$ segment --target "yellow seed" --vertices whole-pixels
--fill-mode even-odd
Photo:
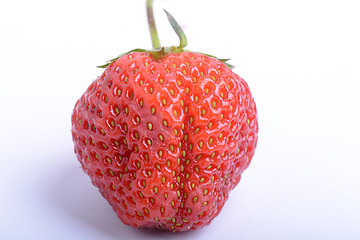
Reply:
[[[200,128],[198,127],[197,127],[194,132],[195,133],[199,132]]]
[[[151,130],[152,130],[153,126],[152,123],[148,123],[148,129]]]
[[[206,113],[206,110],[204,109],[202,109],[201,113],[203,117]]]
[[[205,180],[203,176],[202,178],[200,178],[199,182],[201,183]]]
[[[162,135],[160,134],[159,133],[158,137],[160,141],[163,141],[164,139]]]
[[[149,92],[152,94],[154,90],[151,86],[149,89]]]
[[[162,99],[162,103],[164,107],[166,104],[166,100],[164,99]]]
[[[158,192],[158,189],[155,185],[154,190],[155,194],[159,193]]]
[[[198,96],[195,96],[194,99],[194,100],[197,104],[198,100]]]
[[[211,136],[209,139],[209,145],[211,145],[213,141],[213,138]]]
[[[144,211],[148,214],[149,214],[149,210],[146,208],[144,208]]]
[[[172,111],[174,112],[174,116],[177,117],[178,115],[176,110]]]
[[[200,140],[198,144],[201,149],[203,146],[203,142],[201,141]]]
[[[166,120],[163,120],[163,124],[164,126],[168,126],[168,124]]]
[[[160,84],[163,84],[164,82],[164,80],[163,79],[159,79]]]
[[[162,177],[162,183],[165,183],[165,177]]]
[[[155,107],[152,107],[151,109],[151,113],[154,114],[156,110]]]
[[[196,198],[198,197],[194,197],[193,199],[193,203],[196,203],[198,199]]]

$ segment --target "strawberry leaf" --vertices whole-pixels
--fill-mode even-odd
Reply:
[[[99,68],[107,68],[110,64],[114,62],[121,57],[126,55],[130,53],[137,52],[144,52],[148,51],[144,49],[140,49],[136,48],[138,49],[134,49],[122,54],[121,54],[117,57],[107,61],[104,65],[96,66]]]

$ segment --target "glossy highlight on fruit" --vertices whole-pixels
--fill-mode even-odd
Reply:
[[[72,116],[72,135],[76,155],[83,169],[90,177],[93,184],[111,205],[123,223],[134,227],[155,228],[177,232],[200,228],[210,223],[220,212],[229,196],[229,192],[239,183],[242,173],[249,165],[256,149],[258,129],[257,112],[255,102],[245,81],[231,70],[222,60],[206,55],[182,50],[162,53],[159,49],[160,53],[152,51],[132,51],[110,61],[106,66],[105,72],[91,84],[76,104]]]

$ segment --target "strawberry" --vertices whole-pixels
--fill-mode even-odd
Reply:
[[[171,24],[180,38],[180,47],[158,48],[157,34],[153,24],[152,1],[148,0],[148,15],[153,42],[154,50],[136,49],[106,63],[104,73],[91,84],[76,104],[72,116],[72,134],[77,158],[86,174],[90,176],[92,182],[111,205],[123,223],[135,227],[157,228],[176,232],[200,228],[208,224],[219,214],[227,199],[230,191],[238,184],[242,173],[249,165],[256,149],[258,128],[256,105],[246,82],[229,68],[225,61],[212,56],[183,50],[187,40],[180,27],[171,15],[167,13]]]

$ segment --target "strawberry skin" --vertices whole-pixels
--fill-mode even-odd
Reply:
[[[232,189],[239,183],[242,173],[248,166],[254,154],[257,142],[258,127],[256,106],[248,86],[244,80],[234,73],[222,62],[215,58],[192,52],[171,53],[160,59],[155,59],[150,52],[134,52],[121,57],[109,65],[101,76],[94,81],[75,105],[72,116],[72,134],[76,155],[83,169],[90,177],[92,182],[111,205],[123,223],[135,227],[156,228],[173,231],[181,231],[200,228],[210,223],[220,212]]]

